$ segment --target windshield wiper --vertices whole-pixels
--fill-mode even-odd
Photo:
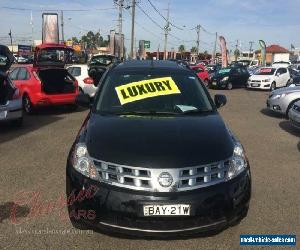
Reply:
[[[178,114],[186,115],[184,114],[201,114],[213,112],[213,110],[207,109],[194,109],[192,110],[188,110],[182,111]]]
[[[114,115],[176,115],[179,113],[173,112],[168,112],[152,111],[127,111],[123,112],[115,112],[107,113],[105,114]]]

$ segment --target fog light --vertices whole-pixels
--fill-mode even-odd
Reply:
[[[280,106],[278,105],[273,105],[273,110],[277,110],[277,111],[281,110]]]

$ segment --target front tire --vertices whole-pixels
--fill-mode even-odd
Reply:
[[[273,81],[270,87],[270,91],[272,91],[276,89],[276,83],[274,82]]]
[[[231,84],[229,81],[229,84],[228,82],[226,86],[227,90],[232,90],[233,88],[232,82]]]
[[[300,99],[295,99],[297,100],[292,101],[288,106],[286,110],[286,118],[289,119],[289,116],[288,115],[291,108],[292,108],[293,104],[300,100]]]

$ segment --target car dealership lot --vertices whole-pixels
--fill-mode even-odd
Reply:
[[[60,197],[65,194],[65,165],[68,152],[73,141],[87,112],[82,110],[73,113],[63,108],[59,108],[42,111],[33,116],[26,116],[23,127],[19,129],[0,125],[0,153],[1,170],[0,181],[1,185],[0,194],[0,249],[23,248],[27,249],[38,248],[46,249],[71,247],[79,249],[132,249],[136,248],[155,249],[171,249],[175,248],[198,249],[234,249],[239,247],[239,234],[295,234],[300,236],[300,197],[299,193],[300,187],[299,177],[300,173],[300,133],[295,130],[285,118],[271,113],[265,109],[268,92],[240,90],[229,91],[223,90],[212,90],[210,94],[223,93],[228,97],[228,104],[219,110],[225,121],[242,142],[245,147],[251,165],[252,175],[252,198],[248,215],[239,225],[228,229],[216,235],[185,240],[166,241],[118,238],[87,231],[65,231],[72,228],[69,220],[64,217],[66,210],[60,206]]]

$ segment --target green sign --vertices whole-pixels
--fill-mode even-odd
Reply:
[[[144,48],[146,49],[150,49],[150,41],[144,41]]]

